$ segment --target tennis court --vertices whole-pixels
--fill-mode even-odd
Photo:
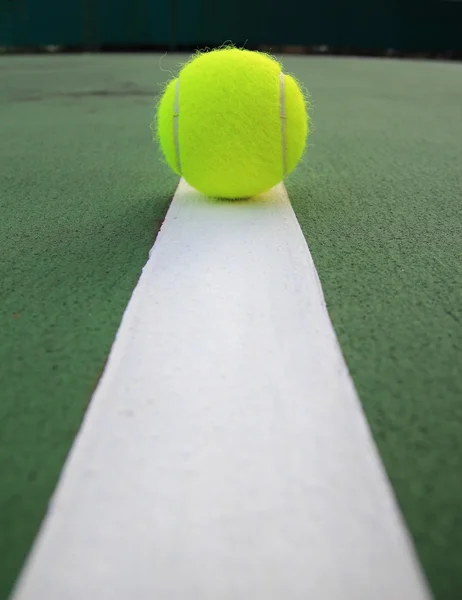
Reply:
[[[316,266],[335,333],[426,578],[437,600],[456,600],[462,596],[462,218],[462,68],[459,63],[365,58],[282,56],[285,71],[293,74],[310,90],[313,128],[303,162],[286,182],[287,193]],[[178,179],[163,162],[149,130],[158,96],[170,75],[188,55],[170,54],[5,56],[0,59],[0,305],[2,342],[0,346],[0,598],[7,598],[37,535],[64,463],[104,368],[124,313],[177,188]]]

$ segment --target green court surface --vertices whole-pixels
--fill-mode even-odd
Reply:
[[[288,192],[319,272],[332,321],[377,444],[424,569],[437,600],[455,600],[462,597],[462,125],[462,66],[458,64],[364,59],[286,57],[285,70],[293,73],[310,89],[315,130],[303,163],[287,182]],[[187,57],[150,55],[1,57],[0,58],[0,598],[6,598],[36,534],[66,456],[102,370],[123,313],[178,182],[161,160],[149,132],[156,96],[171,71]]]

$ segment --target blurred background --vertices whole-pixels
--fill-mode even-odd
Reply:
[[[234,0],[227,3],[207,0],[0,0],[0,48],[1,52],[54,51],[111,51],[192,50],[197,47],[216,46],[228,41],[254,49],[301,53],[418,56],[462,59],[462,0],[287,0],[270,2],[266,0]]]

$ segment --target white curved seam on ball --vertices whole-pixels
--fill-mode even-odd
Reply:
[[[280,112],[281,126],[282,148],[283,174],[283,179],[287,173],[287,167],[286,144],[286,123],[285,100],[284,78],[285,76],[281,70],[280,77]]]
[[[180,157],[179,134],[179,88],[180,78],[178,77],[176,81],[175,91],[174,110],[174,115],[173,113],[174,121],[174,137],[176,156],[176,160],[179,173],[182,174],[181,164]]]

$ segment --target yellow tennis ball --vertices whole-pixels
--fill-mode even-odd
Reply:
[[[167,163],[193,187],[208,196],[226,198],[245,198],[266,191],[278,183],[295,168],[303,153],[308,132],[308,118],[305,99],[296,81],[290,76],[282,73],[280,64],[266,54],[229,47],[197,55],[183,67],[177,78],[169,82],[158,105],[157,116],[157,135]]]

